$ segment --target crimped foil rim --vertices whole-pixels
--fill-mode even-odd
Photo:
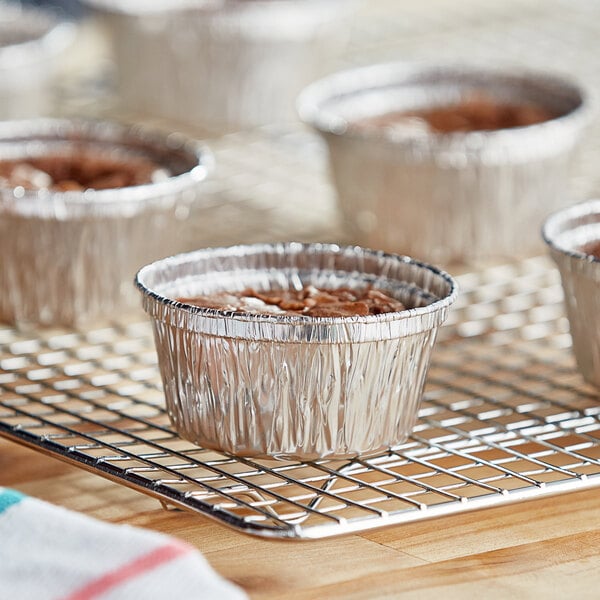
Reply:
[[[181,151],[194,161],[194,166],[186,172],[155,183],[112,189],[58,192],[46,190],[39,191],[27,191],[20,188],[0,188],[0,211],[8,209],[19,214],[54,214],[55,205],[67,210],[71,208],[81,210],[116,209],[140,205],[153,201],[166,201],[175,194],[192,189],[205,179],[214,164],[214,158],[209,149],[201,143],[181,134],[166,134],[153,128],[137,124],[127,125],[110,120],[42,118],[5,121],[0,123],[0,145],[4,140],[22,144],[36,140],[44,142],[44,136],[55,135],[54,141],[69,140],[68,135],[82,135],[87,137],[74,140],[93,143],[102,141],[125,146],[127,141],[149,142],[166,150]],[[103,135],[94,137],[94,133]]]
[[[590,93],[578,82],[562,75],[536,71],[493,68],[487,69],[473,65],[449,64],[426,62],[392,62],[366,66],[340,71],[327,76],[308,85],[299,95],[296,102],[297,111],[301,120],[324,135],[367,141],[386,142],[401,149],[427,151],[433,154],[446,153],[458,153],[469,158],[483,149],[506,148],[521,155],[533,152],[537,158],[544,151],[551,152],[558,142],[571,142],[574,132],[579,132],[589,120],[592,112]],[[409,84],[416,88],[424,83],[412,78],[439,73],[447,78],[454,77],[458,83],[466,77],[488,78],[490,82],[510,82],[533,85],[558,86],[577,96],[580,104],[565,114],[539,124],[491,131],[457,132],[449,134],[431,133],[417,136],[399,135],[389,131],[377,132],[348,127],[349,122],[340,115],[324,108],[324,104],[339,98],[360,94],[368,90],[396,89]],[[547,139],[554,139],[553,144],[540,144]]]
[[[337,343],[378,341],[414,335],[439,326],[446,319],[447,310],[457,297],[457,284],[449,274],[429,264],[404,256],[356,247],[331,244],[307,244],[291,242],[278,244],[259,244],[205,249],[160,260],[145,266],[136,275],[135,284],[143,296],[142,304],[145,311],[152,317],[179,328],[214,336],[295,343]],[[281,255],[300,256],[304,253],[310,253],[339,255],[342,259],[344,253],[359,258],[371,258],[385,262],[408,265],[416,268],[424,275],[437,278],[439,284],[448,286],[445,295],[425,306],[409,309],[401,312],[359,317],[320,317],[261,315],[204,308],[183,304],[156,291],[148,281],[154,272],[164,274],[166,270],[180,268],[200,260],[227,256],[234,257],[247,253],[251,256],[278,251]],[[359,273],[354,269],[354,278]]]
[[[582,245],[582,242],[563,243],[565,242],[561,239],[571,233],[574,239],[578,233],[583,233],[586,226],[597,225],[593,228],[598,231],[598,236],[594,235],[593,238],[600,241],[600,199],[594,199],[579,203],[553,213],[547,218],[542,227],[542,238],[548,246],[553,258],[560,268],[567,268],[574,273],[579,273],[587,277],[600,281],[600,260],[577,249],[577,245]],[[584,244],[587,240],[582,240]]]

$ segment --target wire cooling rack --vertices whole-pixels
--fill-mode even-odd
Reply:
[[[85,331],[29,331],[0,327],[0,434],[129,486],[175,506],[199,512],[245,532],[266,537],[313,539],[379,527],[600,485],[600,396],[583,382],[573,365],[557,276],[545,259],[533,259],[461,276],[462,295],[437,345],[418,424],[407,442],[378,457],[352,461],[283,462],[237,458],[194,446],[175,435],[165,413],[150,328],[144,320]]]
[[[557,275],[545,259],[532,259],[460,276],[461,294],[436,347],[418,423],[409,441],[381,456],[349,462],[323,461],[307,463],[238,459],[192,445],[175,435],[166,416],[150,328],[144,317],[84,331],[0,329],[0,434],[161,499],[164,503],[202,513],[245,532],[272,538],[311,539],[358,531],[600,485],[600,394],[582,381],[574,366]],[[340,67],[392,60],[438,60],[441,46],[446,60],[545,68],[551,54],[555,71],[573,73],[598,93],[600,54],[593,52],[598,35],[600,4],[582,0],[509,0],[499,3],[429,1],[426,6],[394,0],[366,2],[353,28],[352,43]],[[325,154],[318,139],[297,126],[285,125],[209,139],[218,167],[205,192],[215,200],[208,215],[204,206],[189,240],[191,247],[242,241],[345,241],[335,208],[333,190],[325,175]],[[95,76],[87,82],[91,62],[83,55],[82,73],[63,89],[60,106],[67,113],[131,119],[97,96],[107,86]],[[600,120],[591,129],[573,182],[576,197],[591,197],[599,192]],[[195,134],[212,138],[201,126]]]

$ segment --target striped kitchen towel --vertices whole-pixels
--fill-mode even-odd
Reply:
[[[21,494],[10,489],[0,488],[0,599],[105,600],[199,599],[240,600],[247,597],[242,591],[218,575],[195,548],[168,536],[130,526],[108,524]]]

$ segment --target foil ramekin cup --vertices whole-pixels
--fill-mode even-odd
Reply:
[[[135,281],[143,296],[143,307],[151,318],[168,413],[179,435],[199,445],[237,455],[309,460],[330,456],[340,458],[374,454],[404,441],[414,425],[437,332],[457,294],[455,281],[443,271],[410,258],[354,247],[320,244],[281,243],[201,250],[161,260],[140,270]],[[379,315],[333,318],[279,315],[260,315],[201,308],[178,302],[177,298],[228,290],[297,288],[310,284],[323,288],[374,286],[402,301],[410,310]]]
[[[105,24],[113,50],[117,77],[117,91],[123,109],[225,131],[297,119],[294,108],[295,97],[305,85],[333,69],[348,37],[348,23],[355,0],[189,0],[141,2],[134,0],[86,0]]]
[[[561,277],[567,314],[569,321],[574,353],[579,370],[588,382],[600,387],[600,259],[586,253],[585,247],[594,242],[600,242],[600,200],[591,200],[567,208],[552,214],[543,224],[542,235],[559,270]]]
[[[120,311],[139,305],[131,281],[137,270],[148,262],[184,249],[180,244],[186,217],[193,202],[201,202],[201,184],[212,164],[212,154],[198,143],[178,134],[166,135],[141,126],[130,126],[104,121],[54,119],[0,122],[0,159],[14,159],[57,154],[74,146],[102,152],[116,151],[134,157],[145,157],[168,169],[172,176],[160,182],[114,189],[56,192],[46,190],[28,191],[21,187],[0,187],[0,321],[71,326],[114,315]]]
[[[59,76],[64,56],[74,40],[77,26],[72,22],[61,20],[45,10],[24,7],[17,4],[0,3],[0,119],[12,119],[47,115],[53,111],[56,80]]]
[[[421,257],[442,264],[528,255],[542,250],[540,242],[530,232],[540,226],[547,213],[568,203],[568,180],[570,163],[582,131],[589,119],[590,101],[582,87],[563,78],[540,73],[490,70],[466,66],[396,63],[370,66],[336,73],[307,87],[296,102],[301,119],[321,133],[328,145],[331,170],[340,206],[352,242]],[[400,129],[356,128],[353,123],[376,115],[453,104],[477,92],[503,102],[536,104],[562,116],[536,125],[500,130],[445,134]]]

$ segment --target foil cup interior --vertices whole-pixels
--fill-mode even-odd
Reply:
[[[254,339],[312,343],[362,342],[411,335],[439,326],[456,296],[456,285],[450,276],[434,267],[412,259],[354,247],[342,247],[335,245],[290,243],[246,246],[201,250],[164,259],[141,269],[136,277],[136,285],[144,295],[144,307],[153,317],[202,333]],[[180,297],[190,297],[224,291],[236,292],[251,287],[258,290],[281,289],[299,289],[307,285],[326,288],[346,286],[353,288],[376,287],[400,300],[409,309],[398,313],[350,317],[324,318],[236,313],[182,304],[176,300]]]
[[[544,240],[553,250],[562,252],[576,259],[584,259],[589,262],[597,261],[598,259],[585,253],[582,248],[591,243],[600,240],[600,200],[591,200],[586,202],[580,203],[559,211],[548,217],[543,226],[542,233]]]
[[[374,454],[403,441],[414,425],[436,333],[457,293],[453,279],[442,271],[408,258],[357,248],[332,245],[288,243],[255,245],[203,250],[158,261],[140,270],[135,281],[143,296],[143,306],[151,317],[168,413],[175,428],[184,437],[199,445],[238,455],[310,460],[328,456],[341,458]],[[377,286],[409,305],[406,311],[377,315],[329,318],[294,315],[262,315],[202,308],[176,301],[179,294],[208,293],[221,290],[237,290],[250,285],[260,288],[298,288],[307,284],[352,287]]]
[[[495,145],[509,144],[519,157],[523,155],[523,144],[538,155],[545,150],[539,140],[554,137],[559,141],[564,135],[565,121],[580,121],[583,125],[590,117],[589,93],[577,82],[547,73],[494,69],[485,69],[462,65],[446,65],[399,63],[390,63],[357,68],[333,74],[308,86],[298,97],[297,109],[302,120],[322,133],[367,139],[383,138],[397,145],[417,146],[430,152],[459,152],[465,155],[478,155]],[[496,102],[519,105],[532,104],[546,109],[557,116],[539,125],[491,131],[463,132],[442,135],[431,132],[385,128],[353,128],[352,123],[381,114],[409,111],[456,104],[480,92]]]
[[[32,191],[17,187],[0,187],[0,210],[23,215],[64,219],[79,217],[129,215],[155,207],[172,205],[176,194],[190,194],[212,169],[214,162],[211,152],[203,145],[180,134],[167,135],[141,125],[125,125],[114,122],[71,119],[31,119],[0,122],[0,160],[14,160],[73,153],[73,148],[117,156],[145,158],[166,169],[171,175],[160,182],[115,189],[55,192],[46,190]]]

